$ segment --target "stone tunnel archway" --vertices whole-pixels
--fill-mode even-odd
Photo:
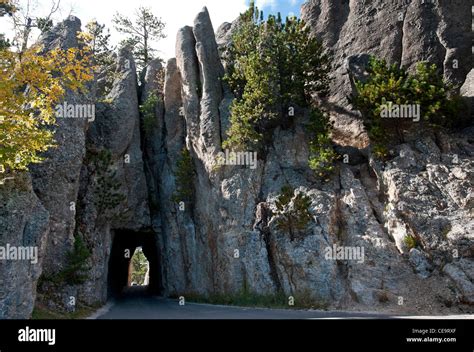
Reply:
[[[128,285],[128,281],[130,262],[137,247],[142,247],[144,253],[150,265],[149,280],[149,284],[147,288],[147,293],[155,295],[160,295],[163,290],[160,253],[155,233],[146,232],[136,232],[128,230],[114,230],[112,238],[112,247],[109,261],[108,276],[108,297],[116,297],[121,295]]]

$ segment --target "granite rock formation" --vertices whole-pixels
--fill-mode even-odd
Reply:
[[[49,150],[47,162],[0,186],[0,245],[10,244],[39,247],[39,261],[35,265],[25,262],[0,262],[0,318],[30,318],[36,298],[36,285],[41,272],[46,279],[64,267],[76,236],[82,237],[91,253],[86,281],[80,284],[62,286],[53,296],[55,303],[45,302],[56,309],[65,309],[70,295],[85,304],[104,304],[114,289],[120,287],[129,264],[123,252],[141,246],[150,261],[150,279],[156,293],[170,297],[196,295],[252,293],[266,295],[281,293],[297,300],[311,301],[316,308],[376,310],[400,313],[446,313],[472,310],[474,289],[473,214],[474,144],[473,127],[451,134],[418,132],[392,151],[392,160],[385,163],[375,160],[364,149],[368,142],[359,117],[344,100],[352,90],[351,78],[362,75],[369,53],[411,68],[419,60],[433,60],[449,80],[463,86],[461,93],[472,101],[472,72],[467,61],[464,29],[470,25],[464,1],[451,1],[449,6],[400,2],[309,0],[303,7],[303,17],[334,54],[335,76],[327,106],[340,131],[333,136],[341,151],[349,150],[351,162],[338,164],[338,172],[326,182],[317,179],[308,166],[308,114],[300,113],[291,126],[277,127],[265,160],[259,159],[255,167],[216,165],[216,159],[229,124],[229,105],[233,98],[222,79],[226,68],[221,59],[236,23],[222,25],[215,34],[207,8],[197,15],[194,27],[184,27],[177,33],[176,56],[164,65],[157,60],[149,64],[139,87],[133,56],[125,48],[118,53],[111,92],[104,93],[100,81],[89,96],[67,94],[66,101],[73,103],[93,102],[96,106],[95,121],[59,120],[56,135],[60,147]],[[283,187],[289,185],[294,192],[288,206],[294,206],[300,195],[309,198],[309,223],[294,237],[282,228],[277,205]],[[43,38],[49,46],[75,47],[80,21],[72,16]],[[184,147],[191,153],[193,175],[188,185],[194,192],[193,201],[177,200],[179,163]],[[364,249],[364,256],[350,261],[327,255],[330,248]],[[155,95],[157,103],[153,111],[139,111]],[[40,292],[40,300],[52,299],[48,292]],[[453,68],[454,59],[459,60],[459,68]]]

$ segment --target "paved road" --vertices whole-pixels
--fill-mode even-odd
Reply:
[[[386,316],[370,314],[337,313],[313,311],[303,311],[272,309],[262,309],[231,307],[186,303],[185,306],[179,306],[177,300],[173,300],[149,297],[145,298],[115,301],[106,308],[108,311],[98,317],[98,319],[303,319],[326,318],[387,318]]]
[[[391,319],[396,317],[381,314],[373,313],[336,312],[314,311],[280,310],[282,309],[263,309],[217,306],[187,303],[183,306],[179,305],[177,300],[173,300],[142,295],[133,294],[110,303],[103,309],[96,314],[92,319],[201,319]],[[458,316],[452,318],[469,318],[469,316]]]

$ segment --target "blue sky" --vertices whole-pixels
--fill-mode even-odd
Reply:
[[[162,18],[166,25],[166,38],[155,44],[159,51],[159,55],[166,60],[175,56],[175,42],[177,30],[186,25],[192,25],[195,17],[202,7],[207,6],[215,29],[224,22],[231,22],[249,7],[250,0],[137,0],[133,1],[127,0],[61,0],[61,9],[53,19],[58,21],[72,14],[80,18],[83,25],[94,19],[112,29],[112,20],[114,13],[119,12],[130,16],[138,6],[151,7],[155,15]],[[256,0],[257,6],[264,11],[266,17],[271,13],[281,12],[283,18],[292,13],[299,16],[301,6],[305,0]],[[31,0],[35,6],[34,13],[40,16],[46,14],[51,7],[52,0]],[[4,21],[9,21],[3,17],[0,22],[1,32],[11,34],[5,26]],[[118,42],[121,38],[118,32],[111,30],[113,42]],[[20,4],[24,4],[27,0],[20,0]]]
[[[281,12],[283,18],[290,15],[295,15],[299,16],[300,12],[301,6],[304,2],[304,0],[256,0],[256,4],[259,9],[264,11],[265,15],[271,14],[271,13],[275,14]],[[250,2],[250,0],[246,0],[247,6]]]

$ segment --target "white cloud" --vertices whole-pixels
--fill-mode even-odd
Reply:
[[[269,9],[274,10],[277,8],[277,0],[256,0],[255,5],[261,10],[263,10],[267,8],[271,8]]]
[[[186,25],[192,25],[194,19],[200,10],[207,5],[215,31],[225,21],[230,22],[237,18],[239,14],[245,11],[247,7],[245,0],[142,0],[135,1],[125,0],[106,1],[102,0],[62,0],[61,5],[62,11],[57,20],[66,17],[73,8],[73,14],[80,18],[84,27],[84,24],[95,18],[99,23],[105,24],[112,29],[112,19],[114,14],[118,12],[129,16],[133,15],[135,9],[141,5],[151,7],[155,15],[162,18],[166,25],[165,30],[167,37],[156,44],[157,49],[160,50],[160,56],[167,59],[175,56],[175,42],[177,31],[182,27]],[[51,0],[38,0],[38,14],[43,10],[49,9],[51,4]],[[112,31],[112,38],[119,42],[120,37],[113,29]],[[264,2],[274,2],[272,1],[264,0]]]

